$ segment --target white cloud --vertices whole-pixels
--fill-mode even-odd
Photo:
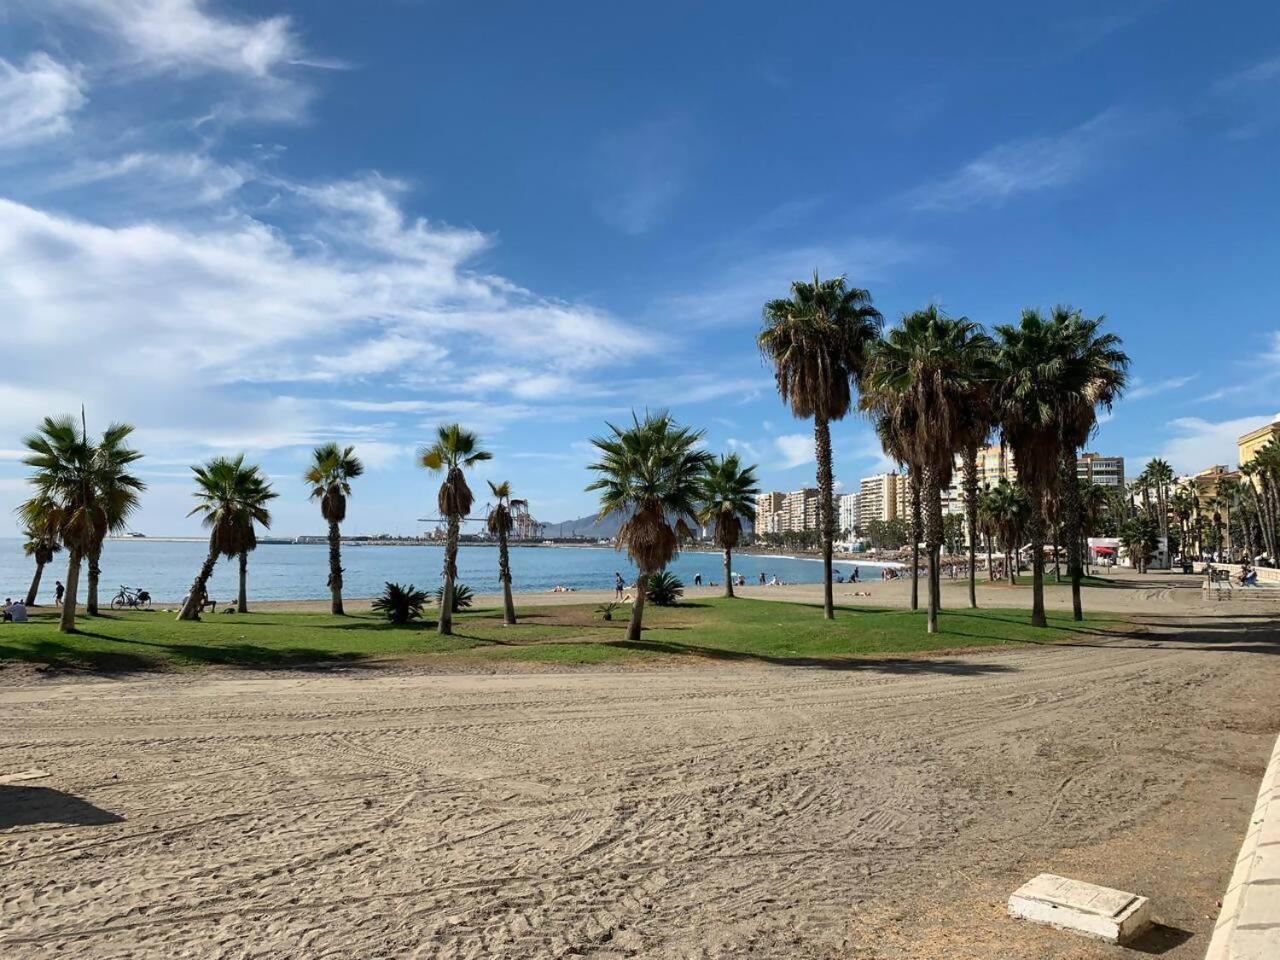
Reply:
[[[785,468],[793,468],[815,460],[815,445],[814,436],[807,434],[791,434],[774,437],[774,446],[782,457],[781,466]]]
[[[80,71],[63,65],[44,53],[34,53],[20,66],[0,57],[0,147],[9,148],[27,145],[67,133],[71,128],[71,116],[86,103]]]
[[[1193,417],[1175,419],[1168,424],[1169,428],[1179,435],[1165,442],[1158,455],[1170,462],[1178,473],[1195,473],[1217,464],[1236,465],[1238,456],[1236,442],[1238,437],[1272,422],[1272,416],[1251,416],[1219,422],[1213,422]]]
[[[246,167],[220,163],[205,155],[191,152],[163,153],[138,151],[108,160],[84,161],[50,177],[46,184],[53,189],[112,183],[134,188],[151,204],[162,203],[167,208],[214,203],[237,191],[251,178],[251,173]]]
[[[1194,373],[1192,374],[1172,377],[1162,380],[1149,383],[1136,378],[1133,385],[1125,394],[1125,398],[1131,400],[1139,400],[1181,388],[1197,379],[1200,374]]]
[[[1263,59],[1220,79],[1213,84],[1201,108],[1227,125],[1226,134],[1229,139],[1241,141],[1254,139],[1275,127],[1280,121],[1280,109],[1277,105],[1277,90],[1280,86],[1280,52]]]
[[[761,458],[759,453],[755,446],[748,442],[729,437],[726,442],[731,451],[739,452],[758,462]]]
[[[300,59],[303,53],[287,16],[236,20],[211,14],[205,0],[43,0],[46,11],[62,14],[114,38],[136,61],[150,69],[203,69],[265,77],[280,66]]]
[[[1131,122],[1117,110],[1109,110],[1063,133],[1015,141],[997,146],[978,156],[952,175],[914,190],[908,197],[916,210],[955,211],[983,204],[998,204],[1020,195],[1067,185],[1081,178],[1102,162],[1108,149],[1127,131]]]

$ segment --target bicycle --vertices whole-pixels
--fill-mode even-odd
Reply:
[[[112,600],[110,605],[112,609],[123,609],[127,608],[147,610],[151,608],[152,599],[150,593],[140,587],[133,590],[121,584],[119,592]]]

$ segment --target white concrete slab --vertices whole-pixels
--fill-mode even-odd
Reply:
[[[1009,916],[1048,924],[1058,928],[1075,932],[1111,943],[1124,943],[1138,935],[1150,925],[1150,904],[1147,898],[1050,874],[1041,874],[1025,884],[1011,895],[1008,904]]]

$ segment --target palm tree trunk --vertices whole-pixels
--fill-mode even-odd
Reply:
[[[832,508],[833,484],[832,452],[828,420],[815,416],[815,453],[817,461],[817,476],[819,491],[819,523],[823,557],[824,619],[834,619],[833,578],[833,556],[834,520]]]
[[[927,509],[925,515],[925,539],[929,565],[928,586],[927,632],[932,634],[938,631],[938,615],[940,607],[940,559],[943,522],[941,500],[941,492],[936,470],[930,469],[924,472],[925,502]]]
[[[500,529],[499,536],[499,572],[503,590],[504,624],[508,626],[517,624],[512,594],[508,539],[505,529]]]
[[[248,612],[247,599],[247,573],[248,551],[241,551],[238,556],[239,566],[239,576],[237,606],[237,612],[243,614]]]
[[[732,599],[735,595],[732,580],[732,572],[731,549],[726,547],[723,552],[725,585],[724,597]]]
[[[1081,549],[1082,532],[1080,494],[1079,483],[1077,479],[1077,453],[1073,446],[1064,451],[1062,463],[1062,479],[1063,497],[1062,508],[1064,531],[1063,535],[1068,551],[1068,569],[1071,585],[1073,620],[1083,621],[1081,586]]]
[[[1005,550],[1006,573],[1010,584],[1016,586],[1016,550],[1012,552]]]
[[[911,610],[919,610],[918,586],[919,572],[919,546],[922,530],[922,509],[919,478],[915,469],[910,468],[908,475],[912,511],[910,529],[912,544],[912,559]]]
[[[1052,532],[1052,548],[1054,556],[1054,570],[1055,582],[1061,583],[1061,567],[1059,557],[1059,549],[1061,537],[1060,532],[1061,527],[1054,525]]]
[[[989,532],[984,537],[986,549],[988,580],[990,582],[994,581],[993,550],[992,539]]]
[[[36,568],[26,599],[26,606],[31,607],[35,606],[45,564],[43,561],[37,561]]]
[[[76,633],[75,623],[77,595],[82,556],[79,550],[74,548],[69,550],[68,566],[64,600],[60,616],[59,631],[63,633]]]
[[[337,522],[330,521],[328,531],[329,562],[330,570],[328,583],[331,593],[331,615],[345,616],[343,601],[343,571],[340,550],[341,544],[340,527]]]
[[[637,578],[637,588],[626,633],[626,641],[634,643],[640,641],[641,637],[643,608],[647,591],[648,574],[640,573]]]
[[[1032,552],[1032,603],[1031,622],[1034,627],[1047,627],[1044,604],[1044,560],[1043,556],[1044,534],[1043,498],[1037,490],[1032,497],[1032,505],[1029,513],[1028,532],[1030,536],[1030,548]]]
[[[201,599],[205,594],[208,581],[212,574],[218,558],[217,548],[211,543],[209,552],[189,592],[177,617],[179,621],[189,621],[199,619],[201,608]]]
[[[977,481],[977,445],[970,445],[965,451],[963,473],[968,541],[968,560],[969,604],[972,609],[977,609],[976,585],[977,516],[978,512]]]
[[[100,574],[100,557],[102,544],[100,540],[91,546],[87,555],[88,562],[87,579],[86,610],[87,615],[97,616],[99,611],[98,593]]]
[[[456,558],[458,547],[460,519],[451,514],[447,521],[447,535],[443,574],[443,586],[438,625],[439,635],[452,635],[453,598],[456,573]]]

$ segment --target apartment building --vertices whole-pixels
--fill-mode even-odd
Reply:
[[[1086,452],[1077,457],[1077,475],[1079,479],[1086,480],[1098,486],[1111,487],[1120,487],[1125,481],[1125,459],[1120,456],[1106,456],[1091,452]]]
[[[860,520],[858,508],[858,493],[848,493],[839,495],[837,502],[837,534],[841,535],[846,531],[851,532],[860,529]]]
[[[860,524],[864,525],[874,520],[889,521],[899,516],[910,505],[905,475],[896,473],[886,473],[862,478],[857,495],[856,508]]]

